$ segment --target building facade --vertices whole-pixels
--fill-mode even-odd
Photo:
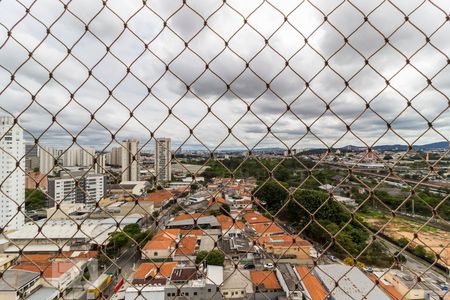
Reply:
[[[74,173],[65,174],[61,177],[57,178],[52,178],[48,180],[49,207],[53,207],[57,201],[57,203],[65,202],[68,203],[83,203],[87,205],[94,205],[105,195],[106,189],[106,176],[101,174],[77,172],[72,172]],[[78,186],[76,186],[76,181],[78,181]]]
[[[53,175],[55,172],[55,161],[57,160],[61,160],[61,155],[62,151],[52,147],[43,147],[39,146],[39,169],[41,173],[48,175]]]
[[[139,175],[140,171],[139,164],[139,141],[135,139],[131,139],[122,141],[122,152],[121,156],[122,164],[121,162],[122,170],[121,168],[122,176],[122,182],[131,181],[139,181]]]
[[[155,154],[156,152],[155,161],[155,168],[157,180],[159,182],[167,182],[171,181],[171,175],[172,171],[171,162],[171,138],[158,138],[156,141],[156,147]]]
[[[16,230],[21,228],[24,224],[24,217],[23,213],[17,213],[19,205],[24,211],[25,191],[25,174],[23,170],[25,169],[25,146],[23,134],[23,130],[19,126],[14,124],[13,118],[9,117],[0,117],[0,187],[1,191],[0,196],[0,226],[8,230]]]
[[[106,172],[106,166],[107,154],[98,154],[96,157],[96,162],[94,165],[94,172],[98,174],[105,174]]]

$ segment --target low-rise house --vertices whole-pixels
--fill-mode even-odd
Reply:
[[[163,262],[159,263],[149,262],[145,262],[140,264],[136,270],[133,278],[132,283],[135,286],[161,285],[165,285],[169,279],[173,271],[177,267],[177,262]]]
[[[425,290],[412,275],[407,274],[398,270],[390,270],[384,274],[380,279],[386,280],[389,284],[393,285],[398,292],[404,297],[408,300],[417,300],[425,298]]]
[[[243,215],[243,219],[244,219],[246,223],[250,224],[265,223],[272,223],[272,221],[266,217],[257,212],[248,212]]]
[[[304,260],[311,260],[310,254],[312,249],[311,243],[298,237],[296,237],[286,234],[275,234],[268,236],[264,236],[257,240],[266,253],[270,253],[279,257],[287,257]]]
[[[278,264],[276,270],[275,268],[275,273],[278,280],[284,292],[287,299],[296,300],[303,300],[303,294],[304,290],[298,278],[296,273],[292,267],[288,264]]]
[[[262,298],[256,295],[261,294],[268,299],[272,299],[274,300],[281,296],[284,296],[285,294],[280,284],[274,271],[251,271],[250,276],[253,286],[255,297]]]
[[[198,245],[197,242],[198,238],[195,236],[184,236],[178,241],[178,245],[175,251],[173,258],[175,260],[180,260],[184,261],[189,260],[195,260],[195,255],[198,249]]]
[[[150,193],[146,196],[139,199],[139,202],[149,202],[153,203],[154,209],[157,211],[162,209],[168,205],[173,198],[173,194],[169,191],[162,189],[164,190],[157,190],[151,193]]]
[[[152,259],[152,260],[172,258],[175,247],[175,242],[169,239],[162,240],[160,239],[155,240],[151,239],[153,240],[148,241],[142,250],[142,259]]]
[[[174,220],[170,221],[166,226],[166,228],[176,228],[189,230],[194,228],[209,229],[221,229],[220,225],[216,218],[216,217],[208,215],[201,215],[196,213],[194,214],[186,214],[177,216]]]
[[[305,266],[301,265],[297,265],[294,269],[299,279],[304,291],[304,297],[308,300],[323,300],[328,299],[328,294],[324,287],[315,275],[312,274],[312,271]]]
[[[23,299],[27,297],[31,294],[38,288],[40,280],[40,273],[26,270],[12,269],[8,269],[2,273],[2,277],[0,279],[0,299],[5,300],[16,300]]]
[[[250,275],[250,271],[242,269],[238,271],[233,270],[229,270],[224,272],[224,276],[225,280],[220,288],[221,293],[225,299],[249,299],[250,295],[254,294],[253,286]]]
[[[368,274],[369,279],[370,279],[374,282],[378,281],[378,285],[384,292],[387,295],[393,300],[403,300],[405,299],[396,289],[393,285],[384,278],[382,278],[383,272],[381,275],[377,272],[376,272],[372,274]],[[378,278],[379,275],[381,278]]]
[[[284,229],[283,229],[276,224],[272,222],[268,223],[257,223],[251,224],[250,223],[249,228],[253,233],[255,235],[259,238],[260,237],[268,236],[272,235],[281,234],[285,233]]]
[[[20,270],[24,270],[34,272],[42,272],[42,276],[45,280],[41,283],[45,286],[58,289],[59,291],[64,292],[74,284],[77,279],[80,279],[82,274],[80,270],[84,270],[88,260],[76,259],[78,260],[71,260],[67,259],[65,260],[58,260],[45,263],[43,262],[35,263],[21,263],[14,267],[15,269]]]
[[[220,215],[216,217],[216,218],[220,225],[223,237],[241,237],[243,234],[245,226],[243,222],[235,220],[231,217],[224,215]]]

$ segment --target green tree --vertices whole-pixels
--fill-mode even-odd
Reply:
[[[399,239],[398,238],[397,242],[399,246],[403,248],[404,247],[408,245],[409,241],[407,238],[403,237]]]
[[[34,210],[38,210],[46,207],[47,203],[46,196],[41,190],[37,189],[26,189],[25,194],[25,209],[28,211]]]
[[[139,225],[137,224],[129,224],[124,227],[123,231],[132,238],[133,238],[142,231]]]
[[[127,236],[122,232],[115,232],[111,234],[110,244],[114,249],[118,249],[121,248],[127,244],[129,240]]]
[[[255,196],[266,203],[266,209],[272,213],[276,213],[280,209],[287,198],[288,192],[286,191],[287,185],[282,183],[277,182],[272,179],[256,189]]]
[[[199,251],[197,254],[195,262],[197,265],[202,263],[206,258],[208,254],[208,251],[202,250],[203,251]]]
[[[413,249],[413,253],[417,256],[422,257],[426,257],[427,253],[427,252],[424,246],[420,245],[418,245]]]
[[[223,266],[225,258],[225,257],[224,253],[219,250],[215,249],[209,252],[204,250],[199,252],[196,257],[195,264],[200,264],[206,261],[207,265],[216,265]]]
[[[207,260],[207,264],[210,265],[216,265],[223,266],[225,258],[225,256],[223,252],[219,250],[215,249],[208,253]]]

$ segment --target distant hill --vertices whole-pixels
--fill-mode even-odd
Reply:
[[[450,148],[448,142],[445,141],[441,142],[437,142],[428,144],[418,145],[414,145],[413,148],[416,151],[424,151],[443,150],[447,150]],[[407,151],[408,147],[409,146],[397,144],[391,145],[384,145],[374,146],[374,149],[381,152],[386,151]],[[335,148],[332,150],[339,150],[342,152],[361,152],[366,150],[367,148],[365,147],[350,145],[339,148]],[[302,154],[310,155],[311,154],[318,154],[326,152],[326,148],[318,148],[316,149],[312,149],[302,152]]]

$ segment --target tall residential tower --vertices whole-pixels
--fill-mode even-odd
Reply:
[[[139,141],[135,139],[131,139],[122,141],[122,152],[121,156],[122,164],[121,162],[122,170],[122,182],[131,181],[139,181],[139,175],[140,171],[139,166]]]
[[[155,172],[156,170],[157,181],[160,182],[160,181],[167,182],[171,180],[171,170],[172,172],[171,163],[171,138],[158,138],[156,141]]]
[[[25,198],[25,174],[23,170],[25,169],[25,144],[23,135],[23,131],[19,126],[14,124],[14,120],[12,117],[2,116],[0,119],[0,227],[10,230],[16,230],[21,228],[24,224],[24,214],[21,212],[17,213],[19,205],[21,210],[25,210],[24,204]]]

